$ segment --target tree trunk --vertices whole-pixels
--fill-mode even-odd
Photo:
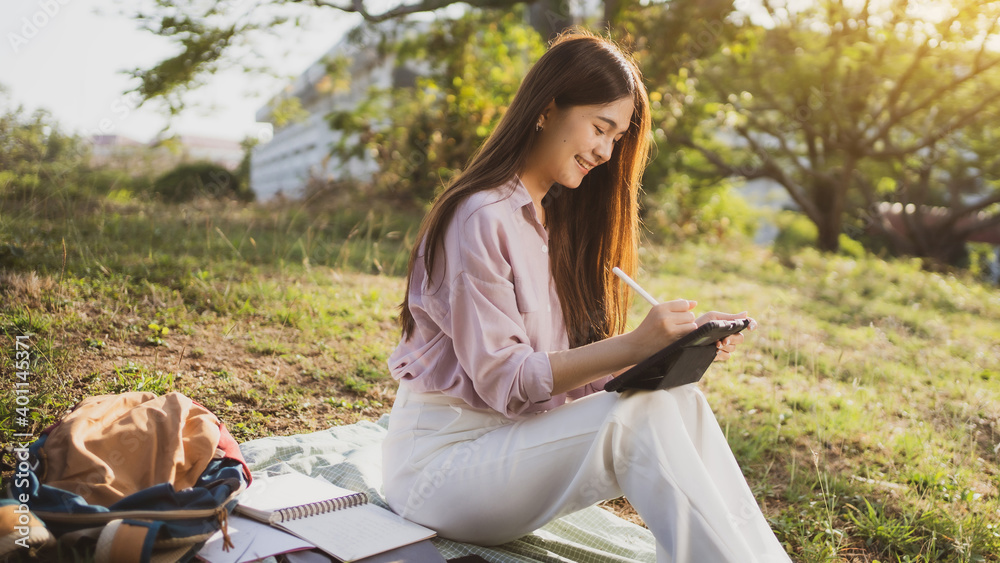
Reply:
[[[542,37],[546,41],[550,41],[557,34],[570,27],[573,23],[573,16],[571,12],[569,0],[538,0],[531,4],[528,13],[529,23]]]
[[[817,245],[820,250],[826,252],[835,252],[839,251],[839,238],[842,228],[842,218],[840,214],[830,213],[826,213],[816,224],[818,231],[818,236]]]
[[[823,252],[837,252],[839,248],[839,236],[843,228],[843,218],[846,187],[827,179],[816,179],[812,191],[812,199],[815,205],[814,209],[818,217],[810,217],[816,225],[818,232],[817,247]]]
[[[626,0],[604,0],[604,15],[600,27],[608,28],[609,27],[613,27],[617,21],[621,10]]]
[[[933,269],[938,269],[939,266],[968,267],[968,254],[966,241],[952,233],[946,232],[933,233],[934,243],[930,245],[925,257],[930,259],[933,263]]]

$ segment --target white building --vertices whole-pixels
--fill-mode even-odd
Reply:
[[[207,161],[216,163],[232,171],[240,165],[244,155],[244,150],[238,141],[193,135],[178,135],[176,139],[180,148],[180,157],[183,162],[190,162]]]
[[[360,161],[356,159],[343,163],[329,157],[331,146],[341,140],[341,132],[330,130],[326,117],[331,111],[349,109],[361,101],[371,87],[405,86],[413,84],[416,73],[404,68],[394,70],[394,57],[378,58],[373,46],[353,44],[344,38],[256,113],[256,121],[275,123],[272,111],[283,100],[296,97],[308,114],[304,120],[276,127],[271,140],[255,147],[251,155],[250,185],[259,200],[266,200],[278,193],[291,197],[298,197],[310,178],[329,180],[348,177],[360,179],[369,179],[377,167],[373,160],[367,159]],[[348,88],[337,88],[328,73],[327,62],[339,56],[346,57],[350,62],[350,84]]]

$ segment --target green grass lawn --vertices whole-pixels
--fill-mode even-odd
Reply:
[[[31,353],[29,418],[23,427],[11,389],[0,397],[3,431],[37,433],[85,396],[127,390],[182,391],[218,413],[239,440],[309,431],[379,416],[389,410],[396,390],[384,364],[400,336],[395,322],[418,213],[348,210],[312,202],[238,205],[203,202],[170,207],[129,197],[77,196],[0,197],[0,372],[14,374],[15,337],[26,334]],[[796,561],[999,561],[1000,548],[1000,291],[963,276],[926,273],[910,261],[857,260],[807,251],[779,258],[768,251],[733,241],[722,246],[644,247],[638,282],[660,299],[683,297],[699,301],[698,310],[748,311],[761,323],[730,362],[712,367],[701,384],[766,515]],[[636,326],[649,306],[636,299],[631,324]],[[627,516],[626,503],[608,505]]]

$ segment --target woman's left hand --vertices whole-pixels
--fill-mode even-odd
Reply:
[[[736,346],[744,341],[744,336],[741,332],[727,337],[715,343],[718,350],[714,361],[725,361],[729,359],[730,355],[736,348]],[[714,311],[703,314],[696,319],[696,325],[700,326],[706,322],[713,320],[734,320],[748,318],[748,312],[743,312],[735,314],[724,313]],[[756,321],[751,318],[748,330],[755,330],[757,326]]]

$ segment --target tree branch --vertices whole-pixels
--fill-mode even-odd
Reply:
[[[307,3],[319,7],[327,7],[336,9],[349,13],[357,13],[365,20],[371,23],[376,23],[415,13],[433,11],[458,2],[460,0],[422,0],[414,4],[404,4],[377,14],[371,14],[364,5],[364,0],[350,0],[350,4],[333,2],[326,0],[287,0],[287,3]],[[490,2],[489,5],[511,5],[517,2]],[[479,3],[471,2],[476,5]]]
[[[983,199],[975,204],[959,207],[958,213],[969,215],[978,213],[995,204],[1000,203],[1000,189],[991,196]]]
[[[867,177],[859,170],[856,167],[853,171],[854,179],[860,190],[867,204],[869,209],[873,209],[876,204],[875,197],[875,187]]]
[[[975,221],[971,222],[969,226],[957,230],[956,234],[964,240],[965,240],[975,233],[996,226],[1000,226],[1000,212],[988,218],[981,219],[977,222]]]
[[[890,113],[890,117],[874,136],[864,141],[864,145],[871,146],[879,139],[884,139],[891,128],[896,125],[903,119],[940,101],[941,97],[945,94],[1000,63],[1000,56],[983,66],[975,68],[967,74],[952,81],[936,89],[921,101],[913,106],[904,110],[898,114]]]
[[[1000,22],[1000,18],[993,17],[995,18],[990,18],[991,24],[984,35],[980,46],[975,56],[974,61],[975,66],[979,66],[987,47],[987,45],[991,37],[993,37],[998,25]]]
[[[763,155],[764,162],[762,166],[750,166],[738,168],[725,162],[723,158],[713,151],[697,144],[688,135],[671,134],[668,138],[678,143],[698,151],[726,177],[740,177],[750,180],[761,178],[768,178],[782,185],[793,199],[812,220],[817,221],[821,215],[801,186],[790,181],[778,165],[771,160],[769,155],[750,140],[757,156]]]
[[[957,130],[969,124],[975,120],[983,109],[995,101],[1000,100],[1000,89],[982,101],[978,105],[952,120],[950,124],[941,127],[934,133],[909,147],[892,150],[885,150],[866,153],[866,156],[878,159],[894,158],[908,155],[927,147],[931,146]]]
[[[782,155],[791,161],[798,170],[805,176],[818,176],[823,174],[817,170],[807,168],[799,161],[797,153],[788,146],[785,136],[770,130],[763,124],[759,122],[748,112],[746,116],[748,120],[758,131],[776,140],[784,154]],[[745,127],[741,126],[736,128],[737,132],[753,146],[756,154],[763,150],[750,135],[749,130]]]
[[[926,55],[930,49],[929,43],[932,37],[927,36],[919,46],[910,64],[887,97],[887,104],[876,112],[876,118],[882,111],[882,109],[891,109],[898,100],[906,84],[913,76]],[[956,21],[961,12],[956,12],[946,23],[943,28],[948,29]],[[898,20],[898,15],[894,10],[894,15],[893,24]]]

